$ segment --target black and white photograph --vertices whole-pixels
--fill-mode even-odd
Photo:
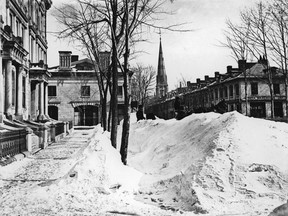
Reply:
[[[288,0],[0,0],[0,216],[195,216],[288,216]]]

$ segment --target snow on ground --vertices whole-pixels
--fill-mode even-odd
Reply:
[[[198,114],[193,114],[179,121],[173,119],[165,121],[160,119],[154,121],[150,120],[136,121],[135,116],[131,120],[131,128],[128,164],[145,174],[140,181],[140,193],[136,199],[152,204],[157,205],[164,209],[179,209],[187,211],[204,212],[214,215],[218,214],[249,215],[266,215],[279,205],[285,203],[288,198],[288,129],[287,123],[282,123],[246,117],[236,112],[231,112],[222,115],[214,113]]]
[[[68,147],[61,143],[41,152],[37,156],[24,159],[0,168],[0,215],[124,215],[152,215],[159,216],[180,215],[191,216],[197,213],[207,213],[204,215],[267,215],[276,207],[286,202],[288,195],[288,124],[246,117],[236,112],[231,112],[222,115],[214,113],[193,114],[179,121],[172,119],[167,121],[162,119],[137,121],[134,113],[131,118],[131,127],[128,160],[128,166],[122,165],[119,152],[112,147],[109,138],[109,133],[105,132],[97,125],[94,130],[92,138],[86,143],[85,136],[79,137],[77,133]],[[121,135],[120,127],[117,135]],[[87,132],[77,132],[83,135]]]
[[[69,138],[69,143],[60,143],[51,146],[35,155],[0,168],[0,215],[42,216],[51,215],[61,215],[65,216],[70,215],[124,215],[153,215],[157,216],[166,215],[166,211],[154,206],[144,204],[135,200],[133,195],[137,193],[139,183],[142,173],[121,163],[120,154],[111,145],[109,138],[109,134],[105,132],[98,125],[94,130],[86,131],[76,131],[74,137]],[[91,140],[79,137],[94,133]],[[79,146],[77,152],[71,153],[70,149],[76,149],[76,142]]]

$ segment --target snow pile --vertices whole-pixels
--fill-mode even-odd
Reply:
[[[109,139],[109,133],[103,132],[102,128],[98,127],[98,131],[96,136],[89,146],[85,150],[83,153],[83,159],[77,163],[75,167],[70,173],[69,175],[76,175],[77,183],[81,182],[90,181],[93,185],[100,186],[109,191],[109,188],[114,187],[120,188],[122,192],[123,191],[132,192],[138,191],[138,184],[142,174],[131,167],[125,166],[122,164],[120,155],[118,151],[114,148],[113,148]],[[97,137],[97,140],[94,139]]]
[[[0,191],[1,205],[0,215],[29,215],[42,216],[53,215],[116,215],[120,214],[133,215],[167,215],[166,212],[154,206],[149,206],[134,200],[134,195],[138,190],[139,181],[142,174],[134,169],[123,165],[121,161],[119,152],[112,147],[109,138],[109,134],[105,132],[97,125],[95,136],[74,156],[68,159],[62,159],[66,163],[73,163],[74,165],[67,169],[64,175],[63,170],[41,160],[25,159],[0,168],[0,187],[4,191]],[[55,169],[62,174],[56,178],[52,176],[46,178],[45,171]],[[35,169],[29,165],[33,160],[35,165],[40,161],[46,166],[45,170]],[[32,169],[26,174],[24,179],[18,178],[18,171],[25,170],[29,167]],[[42,172],[43,180],[37,178]]]
[[[164,209],[181,210],[215,214],[220,213],[232,214],[265,215],[278,205],[285,203],[288,196],[288,124],[246,117],[236,112],[231,112],[222,115],[214,113],[194,114],[179,121],[173,119],[166,121],[158,119],[154,121],[150,120],[136,122],[132,120],[130,139],[128,164],[145,174],[142,178],[140,184],[140,193],[137,198],[147,203],[157,204]]]

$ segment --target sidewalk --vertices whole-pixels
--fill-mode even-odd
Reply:
[[[19,157],[15,157],[17,161],[15,161],[7,166],[1,167],[0,165],[0,179],[4,182],[4,188],[10,188],[8,185],[13,182],[19,182],[17,181],[26,182],[33,182],[37,184],[42,183],[49,182],[57,179],[62,177],[68,173],[70,169],[74,166],[77,160],[77,156],[86,148],[94,134],[96,133],[96,129],[93,127],[77,127],[72,133],[61,140],[48,146],[46,149],[43,149],[33,155],[30,155],[24,158]],[[0,188],[1,190],[1,183]]]

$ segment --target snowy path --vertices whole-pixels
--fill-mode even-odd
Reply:
[[[140,202],[135,201],[134,196],[137,191],[139,180],[142,174],[131,168],[123,165],[121,161],[119,152],[111,146],[109,133],[106,133],[98,126],[91,130],[74,131],[72,135],[59,142],[54,144],[32,156],[0,168],[0,215],[3,216],[65,216],[69,215],[78,216],[90,215],[111,216],[115,215],[154,216],[166,216],[179,215],[171,211],[164,211],[154,206],[146,205]]]
[[[74,130],[72,134],[53,144],[35,154],[23,159],[23,160],[15,162],[6,167],[0,167],[0,210],[3,215],[6,209],[7,213],[14,207],[15,207],[20,200],[14,200],[20,197],[23,199],[29,195],[29,191],[38,186],[43,186],[48,185],[62,178],[69,173],[70,170],[74,167],[78,160],[78,157],[88,145],[91,139],[97,131],[95,129],[91,130]]]

